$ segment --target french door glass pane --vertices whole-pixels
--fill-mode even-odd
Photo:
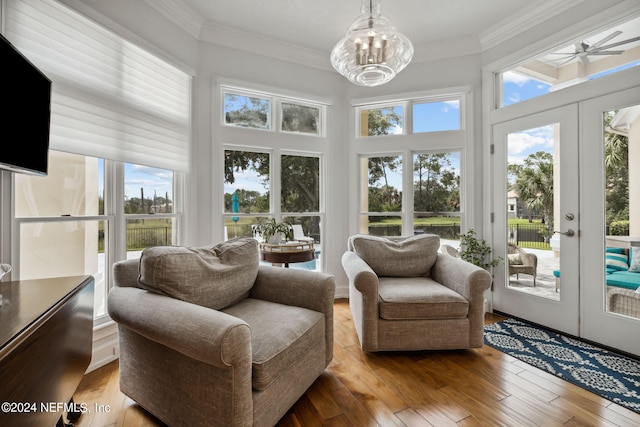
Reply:
[[[558,214],[560,181],[559,143],[559,124],[555,124],[508,134],[508,143],[508,186],[505,198],[508,222],[507,227],[507,259],[505,263],[508,280],[507,285],[512,289],[551,299],[559,299],[561,290],[559,276],[560,254],[559,239],[554,233],[554,224],[559,224]]]
[[[640,295],[636,290],[640,281],[640,183],[640,169],[637,161],[631,161],[640,157],[640,134],[638,130],[640,123],[640,104],[605,113],[603,117],[604,138],[605,180],[604,186],[606,250],[603,267],[605,280],[604,289],[606,310],[612,313],[640,318]]]

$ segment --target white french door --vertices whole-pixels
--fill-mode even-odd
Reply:
[[[495,310],[574,335],[579,335],[579,304],[580,228],[581,216],[579,208],[578,105],[572,104],[493,125],[493,191],[494,221],[493,238],[495,254],[504,260],[494,271],[493,306]],[[553,272],[560,275],[559,282]]]
[[[581,139],[584,153],[581,157],[581,212],[583,212],[581,237],[582,251],[594,255],[588,258],[593,262],[582,262],[580,274],[581,280],[580,304],[581,336],[590,340],[640,356],[640,309],[640,294],[614,286],[609,286],[604,252],[607,247],[629,247],[640,243],[640,86],[633,88],[588,100],[581,104],[580,119],[583,129]],[[606,143],[617,136],[626,137],[628,161],[604,168],[607,157],[613,155],[614,148],[605,149]],[[611,228],[611,212],[621,211],[628,208],[629,232],[627,236],[619,236],[620,231]],[[622,204],[610,193],[624,193],[625,177],[628,181],[628,200]]]

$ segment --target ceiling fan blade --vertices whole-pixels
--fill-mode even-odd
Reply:
[[[557,67],[561,67],[573,61],[576,57],[575,55],[571,55],[571,57],[570,57],[564,61],[558,64]]]
[[[634,37],[629,39],[603,46],[598,47],[597,50],[601,51],[607,49],[618,46],[634,42],[640,40],[640,36],[638,37]]]
[[[616,31],[605,37],[599,41],[590,46],[592,47],[590,48],[596,48],[600,46],[605,43],[623,33],[621,32],[623,31]]]
[[[619,50],[615,51],[603,50],[596,50],[598,51],[588,52],[587,55],[616,55],[624,53],[626,51]]]

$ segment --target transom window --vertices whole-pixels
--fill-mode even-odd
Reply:
[[[413,99],[397,103],[365,105],[356,108],[357,114],[357,137],[361,138],[372,137],[405,135],[446,131],[456,131],[462,129],[462,117],[460,109],[461,98],[458,94],[441,97],[436,97],[425,99]]]
[[[306,135],[317,136],[324,136],[324,115],[325,108],[323,104],[293,99],[281,96],[258,92],[252,92],[237,88],[222,86],[223,114],[223,124],[227,126]]]

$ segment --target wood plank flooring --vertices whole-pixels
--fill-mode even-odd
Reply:
[[[333,361],[325,372],[278,423],[280,427],[348,426],[358,427],[383,426],[460,426],[640,426],[640,415],[487,346],[476,350],[367,354],[360,350],[347,300],[338,300],[335,305],[335,340]],[[91,412],[82,415],[76,423],[76,427],[156,427],[164,425],[140,408],[118,390],[118,363],[114,362],[86,375],[74,396],[75,403],[86,403]],[[486,323],[502,320],[500,316],[487,314]],[[95,411],[96,405],[102,405],[103,412]]]

